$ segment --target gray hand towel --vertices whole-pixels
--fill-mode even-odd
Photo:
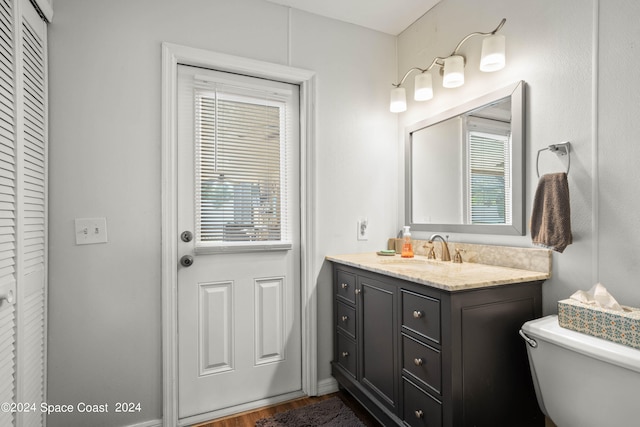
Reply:
[[[567,246],[572,243],[569,190],[567,178],[567,174],[563,173],[545,174],[540,178],[534,199],[530,225],[533,244],[551,249],[562,253]]]

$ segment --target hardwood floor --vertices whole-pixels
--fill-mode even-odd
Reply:
[[[263,408],[234,415],[195,425],[191,427],[253,427],[256,421],[263,418],[269,417],[277,413],[309,405],[335,396],[340,398],[356,415],[367,427],[381,427],[381,424],[376,421],[352,396],[345,392],[340,391],[335,393],[321,396],[302,398]],[[545,427],[556,427],[550,419],[546,419]]]
[[[254,426],[256,421],[263,418],[269,417],[277,413],[309,405],[335,396],[340,398],[356,415],[367,427],[380,427],[380,424],[352,397],[347,393],[340,391],[338,392],[321,396],[309,397],[305,397],[276,405],[263,408],[199,424],[192,427],[247,427]]]

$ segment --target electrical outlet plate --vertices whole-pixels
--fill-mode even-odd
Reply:
[[[365,241],[368,240],[368,220],[366,218],[358,220],[357,225],[357,240],[361,241]]]
[[[107,239],[106,218],[75,218],[75,230],[76,244],[79,245],[106,243]]]

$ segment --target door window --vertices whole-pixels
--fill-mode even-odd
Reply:
[[[264,90],[235,86],[218,82],[196,82],[194,91],[195,133],[196,250],[200,252],[276,249],[289,249],[291,245],[289,221],[290,209],[287,202],[290,159],[288,155],[291,138],[288,125],[289,106],[292,94],[285,90]]]

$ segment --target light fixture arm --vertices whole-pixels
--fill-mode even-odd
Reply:
[[[506,22],[506,18],[503,18],[499,24],[493,31],[484,33],[482,32],[475,32],[471,33],[462,39],[458,44],[450,56],[457,55],[458,55],[458,51],[467,40],[475,36],[488,36],[496,34],[503,26]]]
[[[399,83],[395,84],[391,84],[395,87],[399,87],[403,85],[407,77],[414,71],[419,71],[422,73],[429,71],[435,66],[444,67],[444,57],[435,57],[432,62],[428,67],[423,69],[418,67],[414,67],[409,69],[402,78]],[[474,32],[469,34],[462,39],[458,44],[450,56],[457,55],[458,51],[467,40],[475,36],[486,36],[493,35],[499,31],[503,27],[506,22],[506,18],[503,18],[496,28],[493,31],[484,33],[482,32]]]
[[[419,71],[422,73],[430,71],[435,65],[437,65],[441,67],[443,67],[444,63],[443,64],[444,58],[439,57],[436,57],[428,67],[424,69],[418,67],[414,67],[408,70],[400,81],[400,82],[396,84],[391,84],[396,87],[400,87],[405,81],[408,76],[414,71]]]

